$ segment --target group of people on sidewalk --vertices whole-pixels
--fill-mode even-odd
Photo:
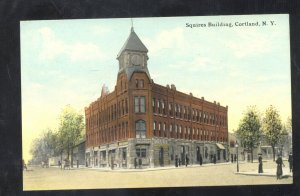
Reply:
[[[286,167],[285,166],[284,164],[281,156],[279,156],[276,161],[277,167],[277,173],[276,171],[277,180],[282,178],[283,173],[282,168],[282,166]],[[291,152],[289,155],[288,161],[289,163],[289,171],[292,172],[293,170],[293,156]]]
[[[175,167],[177,167],[181,166],[183,162],[182,161],[179,157],[178,159],[178,155],[175,155]],[[188,155],[186,154],[185,158],[185,162],[184,162],[186,167],[190,164],[190,160]],[[203,163],[203,159],[201,154],[199,154],[199,161],[200,167]],[[216,158],[214,155],[213,162],[215,165],[216,163]]]
[[[276,170],[276,174],[277,180],[282,178],[283,173],[282,166],[285,167],[284,163],[282,159],[282,156],[280,155],[278,155],[278,158],[276,160],[277,167]],[[289,163],[289,171],[292,172],[293,170],[293,157],[292,153],[289,153],[288,161]],[[258,169],[258,173],[263,173],[263,166],[262,157],[260,153],[258,160],[259,164]]]

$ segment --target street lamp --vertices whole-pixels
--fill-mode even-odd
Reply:
[[[236,147],[237,161],[237,172],[239,172],[239,163],[238,150],[238,144],[236,140],[235,148]]]

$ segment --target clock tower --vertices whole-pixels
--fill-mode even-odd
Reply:
[[[129,81],[131,77],[134,72],[142,72],[146,73],[150,80],[150,75],[147,67],[148,55],[147,56],[148,50],[142,42],[134,31],[133,27],[131,27],[130,35],[121,49],[117,57],[117,59],[119,62],[119,73],[125,71],[126,74]]]

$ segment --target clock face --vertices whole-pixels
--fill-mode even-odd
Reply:
[[[141,57],[138,55],[133,55],[131,58],[132,65],[141,65]]]

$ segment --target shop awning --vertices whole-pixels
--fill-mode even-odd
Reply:
[[[225,147],[221,144],[220,143],[216,143],[216,145],[219,149],[224,150],[225,150]]]

